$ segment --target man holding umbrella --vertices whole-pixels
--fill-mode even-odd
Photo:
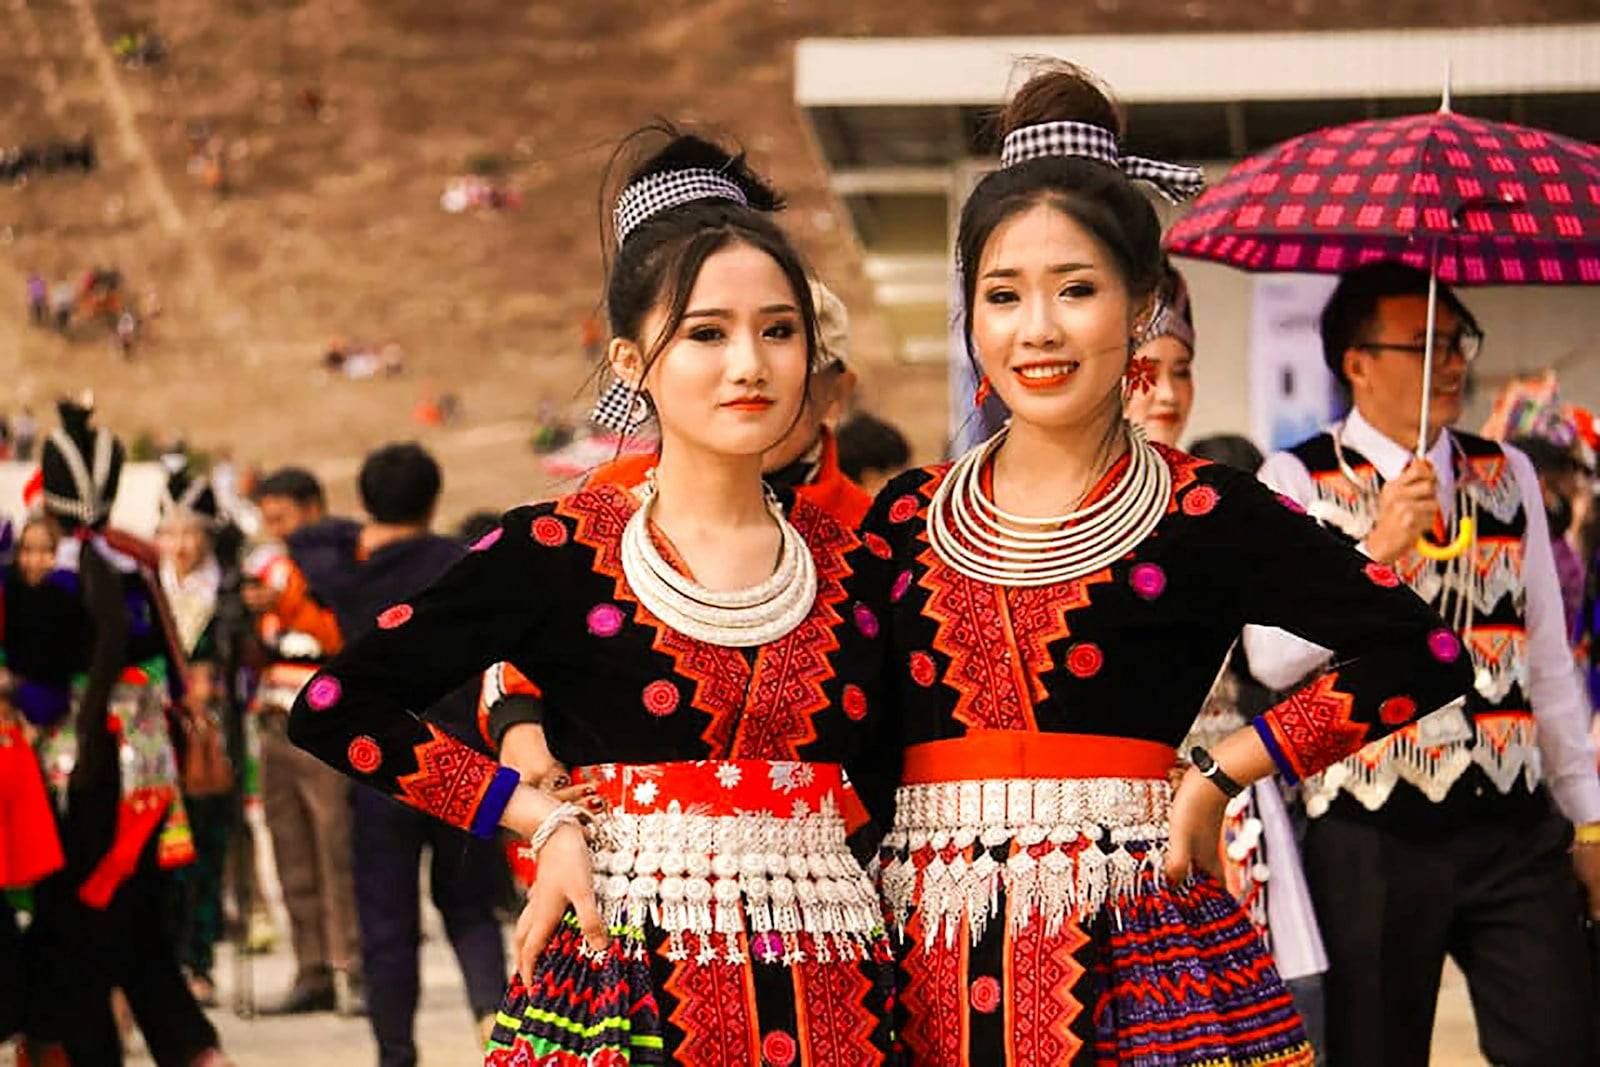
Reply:
[[[1456,629],[1477,670],[1475,692],[1306,782],[1306,868],[1329,956],[1327,1022],[1330,1062],[1343,1065],[1426,1065],[1444,956],[1455,958],[1468,977],[1483,1051],[1493,1063],[1517,1065],[1591,1064],[1593,999],[1581,925],[1585,911],[1600,918],[1600,785],[1588,736],[1589,712],[1572,666],[1538,480],[1523,453],[1449,428],[1460,417],[1467,366],[1483,340],[1473,316],[1449,288],[1440,284],[1431,310],[1427,271],[1386,261],[1346,271],[1323,312],[1321,330],[1326,363],[1354,400],[1347,420],[1265,463],[1261,478],[1374,557],[1368,575],[1381,585],[1406,581]],[[1282,631],[1248,628],[1244,640],[1252,669],[1265,684],[1285,688],[1317,667],[1327,652]]]

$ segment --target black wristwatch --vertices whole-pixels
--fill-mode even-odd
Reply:
[[[1231,799],[1243,792],[1243,787],[1223,770],[1206,749],[1196,745],[1189,753],[1189,761],[1201,775],[1212,783],[1226,796]]]

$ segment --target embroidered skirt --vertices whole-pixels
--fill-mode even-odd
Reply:
[[[1224,887],[1205,876],[1170,885],[1161,873],[1171,789],[1164,775],[1173,750],[1143,742],[1028,734],[1048,750],[1067,743],[1078,746],[1071,759],[984,759],[984,746],[945,741],[910,749],[895,824],[880,853],[881,887],[895,922],[901,971],[901,1035],[912,1062],[929,1067],[1005,1064],[1028,1067],[1065,1064],[1207,1067],[1310,1065],[1314,1058],[1295,1010],[1257,931]],[[1086,745],[1103,771],[1130,770],[1130,777],[952,779],[949,771],[1069,766],[1084,760]],[[941,746],[934,759],[917,750]]]
[[[894,964],[875,888],[846,846],[843,776],[838,765],[740,760],[584,767],[574,778],[596,782],[609,810],[598,822],[593,842],[596,897],[613,939],[599,959],[587,953],[571,912],[531,974],[513,978],[489,1043],[487,1064],[683,1064],[704,1067],[800,1063],[864,1065],[885,1063],[888,1050]]]

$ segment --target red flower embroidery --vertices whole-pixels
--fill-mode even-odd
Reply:
[[[874,533],[866,533],[863,538],[863,542],[867,548],[873,555],[886,560],[892,556],[892,548],[884,538]]]
[[[623,612],[614,604],[604,603],[592,608],[586,617],[588,631],[596,637],[607,638],[614,636],[621,630],[624,622]]]
[[[642,693],[642,703],[649,714],[659,717],[664,717],[673,713],[679,705],[680,695],[675,685],[665,680],[657,680],[647,684]]]
[[[1428,641],[1428,646],[1433,656],[1439,661],[1447,664],[1454,663],[1459,657],[1461,653],[1461,644],[1458,638],[1451,632],[1445,629],[1438,629],[1429,634]]]
[[[307,702],[313,710],[324,711],[338,702],[342,694],[342,688],[338,680],[329,675],[324,675],[311,682],[307,689]]]
[[[1220,499],[1219,495],[1215,489],[1206,485],[1197,485],[1186,494],[1182,501],[1182,509],[1185,514],[1191,516],[1200,516],[1210,513],[1216,506]]]
[[[1104,662],[1104,655],[1096,644],[1088,642],[1075,644],[1068,652],[1066,666],[1073,675],[1081,679],[1090,678],[1099,672]]]
[[[972,1008],[979,1013],[988,1014],[992,1013],[999,1007],[1001,999],[1001,990],[999,982],[993,976],[982,976],[972,981],[970,989],[970,1000]]]
[[[378,768],[382,760],[382,752],[376,741],[369,736],[361,735],[352,740],[347,750],[347,760],[353,769],[364,774],[369,774]]]
[[[847,717],[856,721],[863,719],[867,713],[867,699],[864,692],[858,685],[849,684],[844,687],[842,698],[842,708]]]
[[[1392,568],[1377,562],[1369,562],[1364,568],[1364,573],[1375,584],[1384,588],[1395,588],[1401,584],[1401,579]]]
[[[1153,563],[1141,563],[1132,568],[1130,575],[1130,582],[1137,595],[1146,600],[1153,600],[1159,598],[1166,588],[1167,580],[1164,570],[1158,565]]]
[[[389,630],[398,628],[410,621],[414,614],[414,609],[408,604],[399,604],[389,608],[378,616],[377,623],[380,629]]]
[[[919,506],[917,498],[913,495],[907,494],[894,501],[889,510],[889,517],[892,522],[901,523],[908,521],[918,513]]]
[[[877,638],[879,632],[879,626],[877,618],[870,608],[863,604],[858,603],[854,608],[853,617],[858,630],[869,639]]]
[[[933,658],[925,652],[918,651],[912,653],[910,657],[910,669],[913,680],[920,686],[929,687],[933,685],[936,679],[936,668]]]
[[[560,520],[550,516],[542,516],[532,522],[531,531],[533,538],[546,547],[559,547],[567,541],[567,531],[565,526]]]
[[[1416,716],[1417,706],[1414,700],[1405,696],[1396,696],[1385,701],[1380,705],[1379,712],[1380,719],[1385,725],[1398,726],[1407,723]]]
[[[762,1054],[765,1061],[773,1067],[792,1067],[798,1054],[798,1044],[793,1037],[781,1031],[770,1031],[765,1036],[762,1043]]]

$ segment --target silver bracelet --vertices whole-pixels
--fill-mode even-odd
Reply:
[[[587,814],[579,805],[571,802],[563,802],[556,807],[541,823],[530,839],[528,847],[531,855],[536,859],[543,847],[558,829],[564,825],[582,826]]]

